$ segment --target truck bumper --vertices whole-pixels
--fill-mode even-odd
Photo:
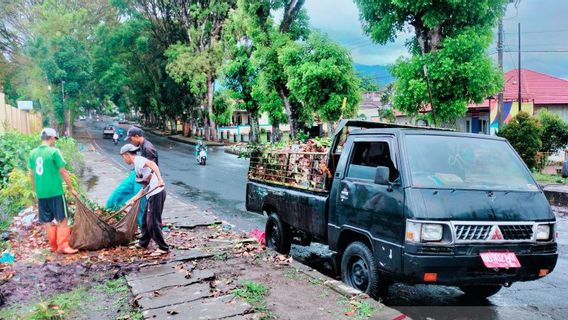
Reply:
[[[403,258],[405,281],[412,283],[426,283],[455,286],[460,285],[500,284],[511,283],[519,281],[526,281],[535,280],[543,277],[540,273],[542,269],[547,269],[548,273],[552,272],[557,262],[558,254],[554,253],[525,255],[517,254],[517,257],[521,264],[521,268],[501,269],[490,269],[485,267],[479,255],[469,256],[434,256],[420,255],[404,253]],[[425,281],[424,273],[436,273],[435,281]]]

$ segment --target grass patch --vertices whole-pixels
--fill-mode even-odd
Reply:
[[[260,313],[262,319],[276,319],[272,312],[268,309],[267,304],[265,299],[268,292],[268,288],[263,284],[257,283],[250,281],[246,281],[242,283],[241,287],[237,288],[232,291],[233,294],[243,299],[253,307],[254,311]]]
[[[566,184],[566,183],[565,179],[558,175],[546,174],[541,173],[537,172],[533,172],[533,177],[539,182],[549,183],[553,183]]]
[[[123,293],[127,293],[129,289],[128,288],[126,281],[123,277],[115,280],[109,280],[104,283],[96,285],[95,289],[108,294]]]
[[[373,314],[375,310],[370,301],[366,300],[359,300],[361,299],[356,297],[349,299],[342,297],[339,301],[339,303],[345,306],[344,311],[345,315],[352,317],[356,319],[369,319]]]
[[[120,278],[115,280],[109,280],[101,284],[96,285],[94,289],[105,294],[106,295],[111,297],[114,301],[112,304],[115,310],[120,310],[120,314],[115,319],[130,320],[141,320],[144,318],[140,310],[131,306],[129,302],[130,292],[125,278]]]
[[[310,278],[309,281],[309,283],[315,285],[319,285],[323,283],[323,281],[319,278]]]
[[[68,292],[57,294],[32,305],[17,305],[0,310],[0,319],[27,319],[32,320],[55,319],[73,318],[73,314],[81,309],[84,303],[89,301],[89,296],[84,288],[80,287]]]

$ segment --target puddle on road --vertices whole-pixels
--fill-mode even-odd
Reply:
[[[91,190],[98,182],[99,181],[99,177],[95,175],[93,175],[86,181],[87,191],[87,192]]]
[[[171,183],[177,187],[178,194],[189,200],[203,210],[212,211],[222,219],[229,221],[233,224],[240,230],[245,231],[249,231],[255,228],[264,229],[265,217],[254,213],[247,212],[244,206],[244,202],[224,199],[214,192],[204,191],[180,181],[175,181]]]

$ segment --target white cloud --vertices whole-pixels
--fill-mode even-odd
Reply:
[[[504,56],[504,67],[506,71],[517,67],[517,23],[522,22],[522,50],[568,50],[568,42],[565,37],[568,32],[568,20],[565,15],[568,10],[568,0],[556,0],[536,1],[522,0],[516,11],[513,4],[509,4],[504,23],[506,50],[515,52],[506,52]],[[385,45],[375,45],[363,34],[360,21],[358,8],[352,0],[307,0],[305,6],[309,14],[311,25],[327,34],[333,39],[350,49],[355,62],[365,64],[389,64],[394,62],[398,57],[408,55],[404,44],[409,35],[404,33],[393,43]],[[555,53],[551,52],[533,53],[525,52],[522,57],[522,67],[564,78],[568,78],[568,53]],[[495,53],[495,44],[488,52]],[[496,60],[497,54],[492,55]]]

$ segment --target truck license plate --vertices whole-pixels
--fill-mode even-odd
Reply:
[[[521,265],[514,252],[481,252],[480,255],[483,261],[484,265],[488,268],[520,268]]]

